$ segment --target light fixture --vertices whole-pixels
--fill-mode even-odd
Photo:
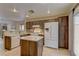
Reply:
[[[39,28],[41,26],[39,25],[34,25],[31,27],[35,28]]]
[[[16,8],[14,8],[10,10],[15,13],[19,11],[16,10]]]
[[[14,7],[13,12],[17,12],[17,11]]]
[[[35,10],[28,10],[27,15],[24,17],[29,17],[33,15],[34,11]]]
[[[50,14],[50,10],[48,10],[47,13]]]
[[[34,10],[28,10],[29,14],[33,14],[34,12]]]
[[[29,15],[26,15],[26,17],[29,17]]]

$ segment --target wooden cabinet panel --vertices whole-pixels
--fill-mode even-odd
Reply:
[[[33,41],[28,42],[30,43],[30,56],[36,56],[37,54],[37,50],[38,46],[37,48],[37,43]]]
[[[5,44],[4,48],[8,50],[11,50],[11,37],[7,36],[5,36],[4,39],[4,46]]]
[[[69,49],[68,48],[68,41],[69,43],[68,38],[69,38],[68,35],[69,37],[68,32],[68,17],[64,17],[64,44],[65,48]]]
[[[26,56],[24,55],[30,56],[29,50],[30,52],[29,48],[30,49],[29,45],[30,47],[29,42],[30,41],[22,40],[21,41],[21,53],[22,51],[21,56]],[[27,53],[26,54],[26,52],[27,52]]]
[[[59,23],[59,39],[60,37],[59,42],[59,47],[62,48],[67,48],[68,50],[68,39],[69,41],[68,34],[68,17],[67,16],[63,16],[59,21],[60,25]]]
[[[37,55],[41,56],[42,55],[43,47],[43,39],[39,40],[38,42],[34,41],[24,40],[21,39],[21,56],[39,56]]]

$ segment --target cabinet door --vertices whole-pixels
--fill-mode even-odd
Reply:
[[[30,41],[30,56],[37,56],[37,43],[33,41]]]
[[[30,50],[28,49],[30,49],[29,45],[29,41],[25,40],[21,40],[21,56],[30,56],[30,52],[29,54]]]
[[[10,50],[11,50],[11,37],[5,36],[5,42],[4,40],[5,49]]]

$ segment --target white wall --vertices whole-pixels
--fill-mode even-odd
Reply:
[[[1,26],[6,25],[8,26],[8,30],[12,30],[11,29],[12,26],[16,27],[16,30],[19,30],[19,25],[24,23],[21,21],[22,22],[16,21],[4,20],[0,19],[0,24]]]
[[[8,30],[11,28],[7,25],[11,25],[15,23],[13,21],[5,20],[0,19],[0,25],[3,26],[5,25],[8,26]]]
[[[75,9],[74,13],[74,15],[72,11],[69,15],[69,50],[72,56],[73,55],[78,55],[79,57],[79,6]]]
[[[75,15],[74,18],[74,51],[75,55],[79,56],[79,16],[77,15]]]
[[[6,24],[10,23],[10,21],[2,20],[0,18],[0,24],[5,24],[6,22]]]
[[[74,55],[73,48],[73,42],[74,38],[73,40],[74,36],[74,30],[73,17],[73,13],[72,11],[69,15],[69,50],[71,55]]]

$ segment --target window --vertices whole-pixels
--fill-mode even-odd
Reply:
[[[24,31],[24,24],[21,24],[20,27],[20,31]]]

